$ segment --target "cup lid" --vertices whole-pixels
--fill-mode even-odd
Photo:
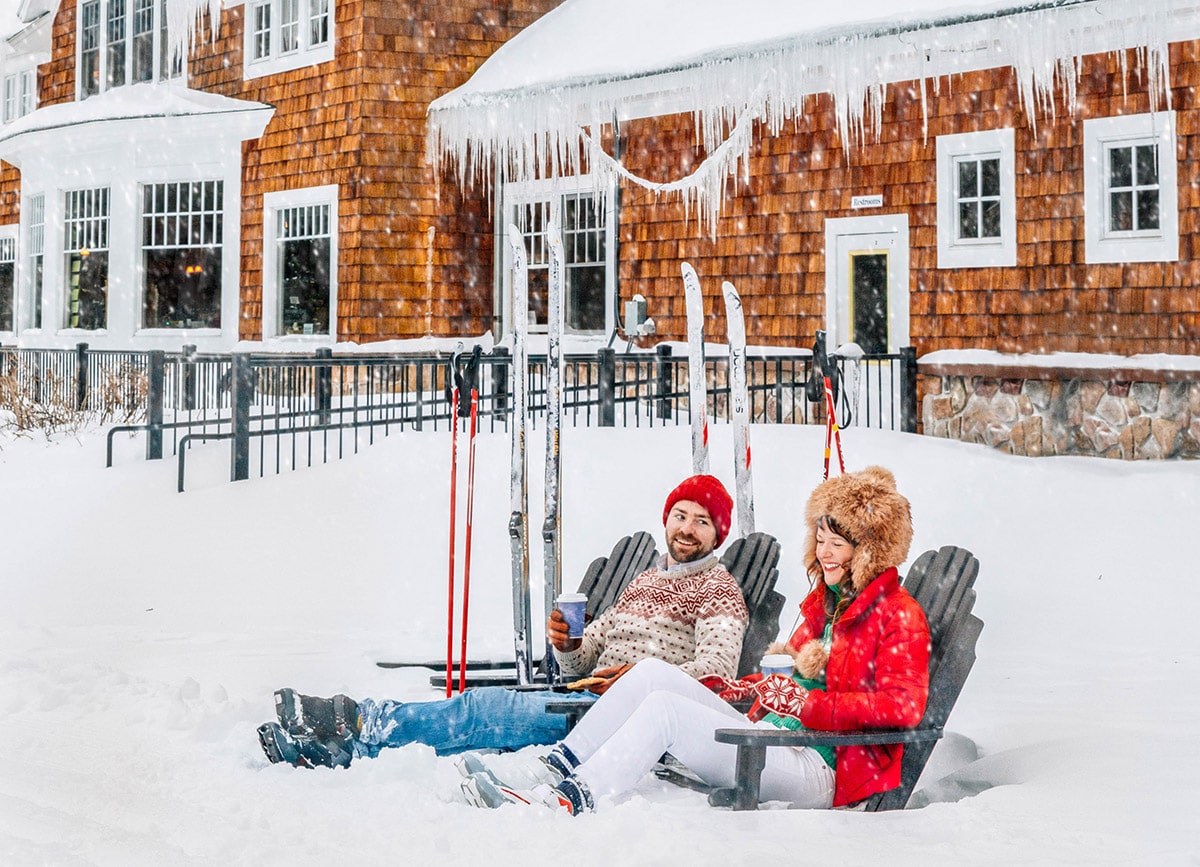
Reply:
[[[781,668],[785,667],[790,669],[793,665],[793,658],[787,654],[768,654],[763,657],[761,663],[761,667],[777,668]]]
[[[576,592],[570,593],[563,592],[557,598],[558,603],[583,603],[587,601],[587,597],[586,594]]]

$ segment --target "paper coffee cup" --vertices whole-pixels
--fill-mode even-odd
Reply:
[[[785,676],[791,676],[793,671],[794,661],[790,655],[786,654],[768,654],[763,657],[760,665],[761,671],[765,676],[769,676],[773,674],[781,674]]]
[[[563,593],[558,598],[556,602],[557,607],[569,624],[569,638],[582,638],[584,633],[587,596],[581,593]]]

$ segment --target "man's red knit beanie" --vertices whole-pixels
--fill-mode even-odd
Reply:
[[[720,480],[710,475],[696,475],[682,481],[668,496],[663,511],[663,522],[665,527],[671,509],[677,501],[686,500],[697,503],[705,508],[713,520],[716,531],[716,539],[715,546],[719,547],[723,542],[730,528],[733,505],[732,499]]]

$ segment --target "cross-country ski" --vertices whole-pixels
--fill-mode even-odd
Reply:
[[[702,291],[698,275],[689,263],[685,262],[680,265],[684,284],[687,331],[689,385],[689,409],[692,437],[692,464],[694,474],[705,474],[709,472],[707,402],[704,342],[704,315]]]
[[[532,678],[532,635],[530,629],[531,604],[529,576],[528,527],[528,474],[526,464],[528,420],[528,352],[527,343],[528,321],[528,274],[526,249],[521,230],[509,223],[506,235],[512,262],[511,267],[512,368],[511,385],[510,517],[509,524],[513,613],[513,631],[516,677],[519,684],[528,684]]]
[[[562,241],[556,224],[551,222],[548,232],[550,269],[548,300],[546,383],[546,438],[543,540],[544,548],[544,611],[550,613],[561,590],[561,523],[561,486],[562,482],[560,452],[563,364],[561,347],[563,323],[564,258]],[[547,639],[544,660],[545,677],[550,682],[556,681],[557,667],[552,649]]]
[[[749,436],[749,402],[746,363],[746,339],[744,317],[740,296],[732,283],[725,281],[722,285],[727,324],[728,354],[728,380],[733,431],[735,490],[739,532],[744,538],[755,531],[753,486],[751,470],[751,450]]]

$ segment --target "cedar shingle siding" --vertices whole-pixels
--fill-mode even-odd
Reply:
[[[678,263],[689,259],[707,282],[726,278],[738,285],[753,342],[810,345],[814,331],[825,326],[825,218],[904,212],[909,215],[911,335],[919,355],[936,349],[985,348],[1009,352],[1071,351],[1113,353],[1200,354],[1200,251],[1197,247],[1200,194],[1193,183],[1200,157],[1200,116],[1190,92],[1200,82],[1195,43],[1172,45],[1171,65],[1179,160],[1180,262],[1109,265],[1084,265],[1083,119],[1150,112],[1150,99],[1139,71],[1130,71],[1124,86],[1116,58],[1092,56],[1083,61],[1078,113],[1069,116],[1060,100],[1056,118],[1038,116],[1036,132],[1019,106],[1015,78],[1009,69],[966,74],[926,85],[929,129],[925,132],[918,84],[889,85],[880,138],[847,152],[836,133],[830,98],[810,98],[804,117],[777,137],[758,129],[748,185],[732,180],[714,240],[679,204],[660,202],[639,187],[622,190],[620,287],[622,299],[639,292],[646,296],[661,339],[684,339],[686,329]],[[1017,267],[937,269],[936,136],[1008,127],[1015,129]],[[660,181],[678,178],[702,159],[689,115],[633,122],[624,129],[627,167],[641,176]],[[851,195],[883,193],[883,209],[850,210]],[[717,293],[708,291],[708,313],[719,315]]]

